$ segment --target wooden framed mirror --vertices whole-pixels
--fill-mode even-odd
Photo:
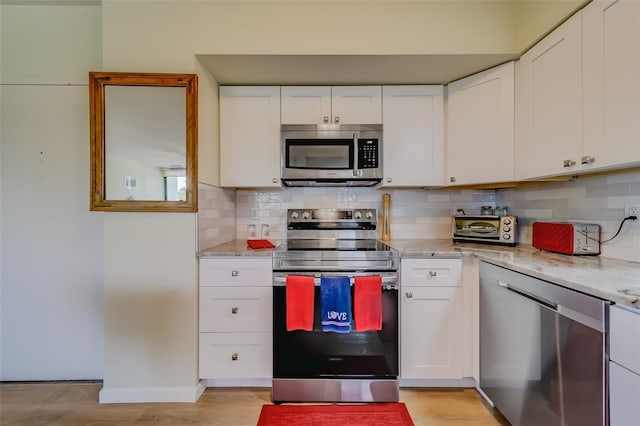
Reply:
[[[89,72],[90,105],[91,177],[90,211],[178,212],[197,212],[197,76],[192,74]]]

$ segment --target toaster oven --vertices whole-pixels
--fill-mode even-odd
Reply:
[[[469,242],[515,246],[517,235],[517,218],[513,216],[481,215],[476,216],[468,215],[454,215],[452,222],[452,235],[453,241],[460,242]]]

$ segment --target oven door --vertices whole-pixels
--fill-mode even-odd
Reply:
[[[398,379],[398,299],[397,272],[387,272],[379,274],[383,276],[382,295],[382,330],[376,331],[341,333],[323,332],[321,324],[320,283],[319,274],[316,279],[314,324],[313,331],[286,331],[286,287],[284,283],[287,273],[274,273],[273,302],[273,370],[274,378],[291,379]],[[334,275],[373,275],[370,273],[335,273]]]

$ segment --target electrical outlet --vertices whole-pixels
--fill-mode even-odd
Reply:
[[[635,216],[639,218],[640,218],[640,202],[636,203],[630,203],[625,205],[625,216]]]

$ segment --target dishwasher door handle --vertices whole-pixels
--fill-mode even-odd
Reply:
[[[502,281],[498,281],[498,286],[503,288],[528,299],[533,301],[538,304],[548,308],[554,311],[558,311],[558,304],[544,299],[540,297],[530,293],[517,288],[507,283]]]

